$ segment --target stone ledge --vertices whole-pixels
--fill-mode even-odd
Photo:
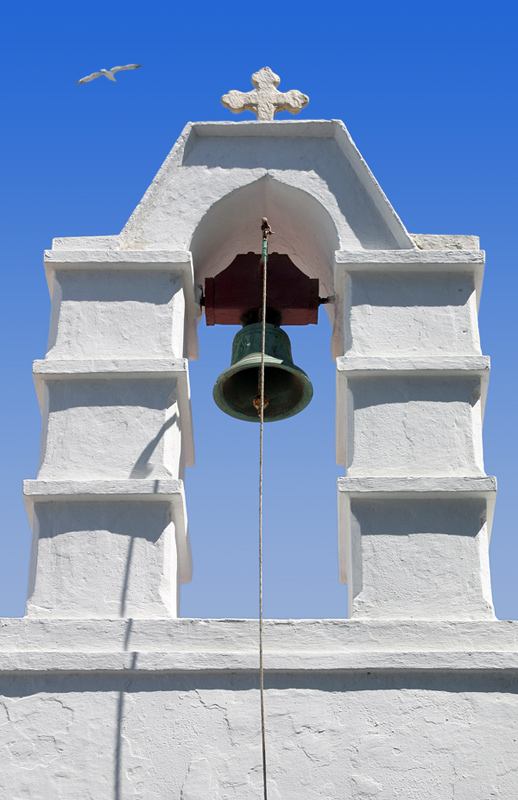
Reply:
[[[248,653],[256,651],[258,623],[256,619],[138,618],[0,618],[0,653],[19,654],[26,652],[113,653],[132,651],[191,654],[213,652],[220,653]],[[482,621],[326,619],[300,619],[296,620],[264,620],[265,647],[270,653],[297,652],[301,657],[306,653],[347,653],[364,654],[441,652],[518,653],[518,621],[486,620]]]
[[[158,652],[134,651],[110,653],[51,652],[0,653],[0,673],[20,674],[35,673],[126,673],[253,672],[258,672],[258,653],[254,651],[240,652],[230,650],[226,651],[186,652]],[[367,654],[363,653],[336,651],[272,652],[265,647],[265,673],[285,672],[294,673],[323,672],[393,672],[397,671],[424,672],[440,671],[451,672],[511,671],[518,674],[518,652],[461,651],[453,650],[448,652],[424,651],[419,653],[399,651]]]
[[[350,354],[336,358],[338,372],[345,375],[364,376],[391,373],[404,373],[423,374],[434,373],[461,374],[471,373],[487,377],[490,369],[490,357],[482,355],[456,355],[418,356],[412,355],[382,356],[367,356]]]
[[[24,480],[23,490],[31,525],[34,524],[34,507],[35,503],[54,502],[75,502],[80,501],[105,502],[122,501],[167,502],[171,504],[175,528],[179,575],[180,582],[185,583],[190,581],[192,576],[192,560],[188,532],[188,528],[183,481],[174,479],[123,479],[119,480],[66,480],[62,481],[52,480]]]
[[[485,261],[485,252],[481,250],[436,249],[424,250],[411,248],[395,250],[339,250],[335,252],[336,268],[343,268],[345,272],[357,269],[379,271],[381,266],[385,265],[390,266],[391,270],[412,271],[412,267],[417,266],[423,272],[428,266],[435,271],[441,269],[445,271],[482,269]]]
[[[33,361],[33,372],[36,377],[55,379],[74,377],[102,377],[108,375],[115,377],[167,377],[177,377],[185,378],[188,373],[188,360],[183,358],[174,359],[164,358],[144,358],[140,357],[135,359],[103,358],[81,359],[59,359],[49,358]]]
[[[479,236],[475,235],[457,234],[424,234],[412,233],[410,236],[418,248],[423,250],[438,249],[476,250],[480,249],[480,241]]]
[[[231,120],[188,122],[183,132],[189,134],[193,133],[201,137],[251,137],[262,137],[267,136],[290,137],[335,138],[337,129],[341,132],[345,124],[339,120],[329,120],[325,119],[313,120],[305,119],[303,120],[279,120],[263,121],[255,120],[235,121]]]
[[[429,497],[446,496],[454,492],[457,497],[461,493],[471,496],[473,495],[489,498],[493,497],[497,490],[496,478],[492,476],[430,476],[408,477],[376,477],[364,476],[352,477],[346,477],[338,478],[338,491],[353,496],[360,496],[366,494],[372,497],[396,493],[401,496],[405,495],[413,497],[420,495]]]
[[[108,249],[110,250],[119,248],[119,239],[118,235],[101,235],[99,236],[56,237],[52,239],[51,251],[62,250],[81,250],[85,249],[102,250]]]
[[[128,479],[109,480],[34,480],[30,479],[24,481],[24,496],[35,502],[50,501],[68,498],[75,500],[98,499],[103,496],[112,500],[129,499],[155,500],[174,499],[184,494],[183,481],[176,479]]]
[[[130,250],[116,249],[110,246],[97,249],[86,247],[79,249],[65,249],[61,247],[44,251],[44,259],[45,267],[52,271],[58,269],[82,269],[102,270],[109,266],[113,269],[149,269],[192,273],[192,261],[190,251],[176,250]]]
[[[41,672],[59,673],[144,672],[256,672],[258,663],[257,644],[257,620],[157,619],[25,619],[0,619],[0,672],[20,675]],[[518,671],[518,622],[484,621],[479,622],[318,620],[265,620],[265,672],[383,672],[392,671],[433,672]]]

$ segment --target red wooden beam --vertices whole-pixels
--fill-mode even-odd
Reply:
[[[207,325],[224,324],[230,325],[243,324],[244,317],[251,311],[261,308],[262,298],[262,267],[259,253],[239,254],[230,265],[215,276],[205,280],[205,308]],[[267,306],[280,314],[280,325],[297,325],[316,324],[318,320],[319,292],[319,280],[307,277],[285,254],[271,253],[268,259]]]

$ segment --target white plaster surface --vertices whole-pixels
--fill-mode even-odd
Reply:
[[[48,358],[62,358],[88,356],[127,356],[130,344],[129,355],[153,357],[160,355],[197,357],[196,324],[199,313],[199,291],[194,283],[191,253],[183,250],[120,251],[120,236],[108,237],[73,237],[53,240],[53,249],[45,251],[45,270],[52,302]],[[95,332],[85,327],[85,318],[101,328]],[[65,285],[65,299],[62,305],[61,279]],[[69,341],[68,334],[78,335],[77,341]],[[150,287],[143,278],[148,273],[150,277]],[[138,292],[139,286],[143,293],[139,300]],[[79,280],[74,279],[73,274],[79,274]],[[139,336],[134,335],[133,325]]]
[[[178,583],[174,524],[169,502],[141,503],[125,499],[108,503],[53,501],[35,504],[36,529],[38,534],[36,569],[27,604],[27,614],[38,616],[102,617],[117,616],[176,616]]]
[[[48,358],[92,357],[183,356],[183,335],[184,297],[181,278],[178,274],[148,269],[140,272],[112,271],[107,270],[93,274],[91,270],[63,270],[55,271],[55,312],[50,333]]]
[[[105,798],[208,798],[251,800],[260,794],[260,759],[257,718],[258,696],[256,679],[225,676],[191,676],[168,674],[151,678],[119,675],[89,679],[73,676],[57,680],[48,674],[23,681],[5,677],[0,687],[5,697],[1,706],[0,748],[4,756],[0,787],[5,796],[78,800]],[[415,800],[494,798],[514,800],[516,789],[516,738],[518,734],[516,679],[505,677],[478,678],[423,676],[373,676],[280,676],[270,678],[267,692],[270,794],[274,798],[340,800],[344,797]]]
[[[478,619],[494,617],[488,567],[488,535],[485,503],[482,499],[461,500],[452,494],[449,499],[404,500],[397,496],[381,499],[352,499],[350,506],[351,568],[348,575],[351,616],[371,618],[376,617],[412,619]]]
[[[43,664],[57,672],[67,672],[73,656],[77,656],[74,666],[86,671],[98,671],[101,665],[134,670],[159,669],[159,659],[169,658],[169,667],[195,672],[201,669],[217,671],[226,657],[228,669],[256,671],[258,620],[223,619],[117,618],[102,619],[24,618],[0,618],[0,653],[4,667],[8,659],[18,659],[15,671],[28,672]],[[268,655],[267,670],[295,671],[328,669],[334,657],[334,669],[369,670],[373,664],[388,670],[393,665],[426,669],[433,666],[441,666],[453,670],[479,669],[490,662],[502,670],[514,668],[518,658],[518,623],[514,621],[480,620],[474,621],[440,620],[313,619],[309,620],[265,620],[265,651]]]
[[[132,479],[115,481],[51,481],[47,480],[25,481],[24,490],[34,533],[27,614],[36,617],[106,618],[115,616],[148,618],[174,616],[178,613],[178,586],[191,579],[191,559],[182,482],[177,480]]]
[[[39,474],[41,478],[59,478],[65,476],[71,479],[80,479],[138,477],[178,477],[182,461],[182,449],[175,380],[160,379],[146,380],[123,378],[113,380],[85,378],[81,380],[51,380],[47,383],[48,395],[48,425],[43,458]]]
[[[484,474],[481,459],[481,433],[480,380],[475,377],[420,376],[389,375],[348,378],[348,398],[351,423],[347,428],[349,457],[347,465],[349,475],[471,475]]]
[[[488,553],[494,512],[496,481],[488,476],[470,477],[347,477],[338,481],[339,509],[339,559],[341,580],[348,584],[350,616],[368,619],[426,619],[476,620],[494,617]]]
[[[255,798],[260,790],[260,760],[256,658],[257,622],[230,620],[111,620],[95,621],[7,620],[2,623],[0,730],[0,751],[3,755],[0,787],[5,796],[40,798],[170,798]],[[516,789],[517,685],[517,623],[383,623],[319,620],[268,622],[265,628],[267,721],[270,795],[297,800],[300,796],[331,799],[377,797],[383,799],[492,798],[514,799]],[[138,649],[168,647],[168,654]],[[74,648],[86,646],[91,652],[74,654]],[[12,654],[11,668],[6,672],[8,649]],[[51,643],[59,652],[44,651]]]
[[[473,354],[480,353],[480,344],[476,319],[476,295],[473,275],[469,273],[397,272],[352,273],[347,291],[348,299],[346,310],[346,349],[350,353],[383,355],[392,354]]]
[[[206,276],[213,275],[232,262],[236,254],[250,251],[259,253],[261,243],[260,220],[258,213],[276,220],[276,230],[270,241],[270,251],[287,253],[298,267],[309,276],[319,278],[321,293],[325,295],[333,294],[332,264],[339,239],[335,224],[327,206],[323,206],[314,195],[296,184],[286,184],[282,179],[274,179],[268,171],[266,175],[226,195],[211,206],[193,235],[190,246],[196,271],[196,281],[201,283]],[[234,220],[239,220],[239,225],[234,225]],[[279,178],[285,178],[283,171]]]
[[[150,440],[131,468],[131,474],[135,477],[143,477],[161,468],[157,463],[160,452],[164,457],[164,468],[175,474],[182,474],[185,466],[191,466],[194,462],[194,449],[188,363],[186,359],[146,358],[120,359],[105,359],[101,358],[77,359],[50,359],[38,360],[33,363],[35,384],[42,415],[46,423],[44,431],[48,431],[51,398],[59,391],[59,381],[62,382],[61,393],[68,391],[69,384],[75,379],[74,390],[80,398],[87,389],[87,381],[105,381],[97,385],[106,387],[107,380],[134,381],[133,391],[137,393],[139,384],[149,391],[149,385],[153,380],[168,381],[173,391],[168,399],[167,418],[159,434]],[[174,439],[175,449],[164,454],[163,437],[170,446],[170,438]],[[46,450],[46,434],[43,438],[42,457],[44,462],[50,455]],[[119,383],[119,398],[124,384]],[[70,407],[64,406],[61,411],[71,411]],[[171,414],[171,406],[176,410]],[[171,460],[173,453],[177,458]],[[172,435],[167,433],[172,428]],[[155,394],[152,401],[156,403]]]
[[[476,250],[480,248],[480,241],[478,236],[474,235],[416,234],[411,234],[412,239],[418,248],[424,250],[445,248],[451,250],[455,249],[466,250]]]
[[[441,247],[431,248],[426,252],[420,249],[384,250],[379,248],[371,250],[365,248],[361,250],[348,250],[344,248],[335,255],[337,267],[346,267],[346,271],[380,271],[380,265],[391,266],[391,269],[407,272],[418,266],[423,273],[432,269],[441,272],[480,270],[484,266],[485,254],[478,246],[473,249],[454,248],[448,249],[446,240],[450,237],[437,237],[441,242]]]
[[[334,312],[333,352],[337,356],[350,355],[467,355],[480,353],[477,313],[481,295],[484,266],[484,253],[478,249],[464,250],[459,248],[422,250],[416,248],[404,250],[337,251],[334,256]],[[443,248],[445,237],[438,237]]]

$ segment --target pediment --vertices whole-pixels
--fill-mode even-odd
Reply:
[[[153,248],[190,249],[198,227],[213,206],[227,196],[264,178],[305,194],[321,206],[336,232],[336,248],[345,250],[406,249],[415,247],[411,238],[357,149],[341,121],[278,121],[272,122],[247,122],[189,123],[186,127],[121,233],[121,248]],[[245,216],[253,213],[245,208]]]

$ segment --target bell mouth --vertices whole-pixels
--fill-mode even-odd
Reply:
[[[310,381],[304,370],[265,354],[265,398],[264,421],[270,422],[283,420],[299,413],[309,404],[313,395],[313,389]],[[215,402],[223,412],[235,418],[252,422],[259,422],[258,404],[257,402],[260,367],[257,362],[257,354],[251,354],[221,375],[216,382],[213,392]]]

